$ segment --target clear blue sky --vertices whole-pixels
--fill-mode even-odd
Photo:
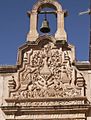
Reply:
[[[32,9],[33,4],[38,0],[0,0],[0,64],[3,65],[15,65],[17,60],[17,53],[19,46],[20,46],[26,42],[26,36],[28,32],[29,28],[29,19],[27,16],[26,12]],[[87,15],[79,16],[78,13],[82,11],[86,11],[89,7],[89,0],[59,0],[64,10],[68,10],[69,14],[69,16],[65,18],[65,28],[68,35],[68,42],[76,46],[76,56],[77,60],[88,60],[88,54],[89,36],[89,15]],[[52,27],[53,27],[53,25],[49,26]]]

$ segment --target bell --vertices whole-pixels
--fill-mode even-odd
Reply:
[[[50,32],[49,23],[46,18],[45,18],[40,29],[41,32],[46,33]]]

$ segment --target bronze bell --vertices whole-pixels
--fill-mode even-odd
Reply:
[[[40,29],[41,32],[46,33],[50,32],[49,23],[46,18],[45,18]]]

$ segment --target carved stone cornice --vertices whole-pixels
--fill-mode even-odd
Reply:
[[[17,113],[17,116],[19,112],[19,115],[21,115],[23,111],[23,114],[27,115],[28,114],[45,114],[43,113],[48,114],[62,114],[66,113],[64,114],[68,113],[66,114],[70,113],[68,114],[79,113],[87,113],[90,107],[89,103],[88,102],[86,97],[77,97],[73,98],[46,98],[42,99],[44,98],[36,99],[26,99],[28,98],[24,99],[6,99],[6,102],[9,104],[6,106],[2,106],[1,108],[6,115],[10,115],[15,114]],[[42,103],[46,103],[44,104],[42,106]],[[68,101],[68,105],[67,103]],[[63,102],[63,106],[62,104]]]
[[[86,61],[77,61],[73,64],[78,68],[76,69],[83,70],[81,71],[91,70],[91,66],[90,62]]]
[[[35,106],[26,106],[28,107],[24,106],[15,106],[11,107],[13,106],[7,106],[9,107],[3,106],[2,108],[3,112],[7,115],[12,115],[16,114],[17,111],[17,115],[22,115],[23,112],[23,115],[32,114],[39,114],[39,112],[42,116],[43,113],[48,114],[69,114],[73,113],[71,114],[78,113],[87,113],[89,110],[90,106],[88,105],[73,105],[67,106],[69,105],[64,105],[62,106],[43,106],[45,107],[41,106],[43,107]]]
[[[0,66],[0,73],[13,73],[17,72],[17,67],[18,69],[17,65],[9,65],[11,66],[6,65],[4,66]]]

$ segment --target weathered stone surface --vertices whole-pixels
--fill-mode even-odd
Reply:
[[[90,120],[91,118],[91,109],[90,105],[91,99],[91,67],[90,63],[86,61],[84,62],[77,62],[75,56],[75,48],[74,46],[67,43],[67,37],[66,33],[64,29],[64,12],[62,9],[61,5],[55,0],[38,0],[36,4],[33,7],[32,11],[30,13],[29,11],[31,23],[30,30],[27,37],[27,43],[19,48],[18,52],[18,56],[17,65],[13,66],[0,66],[0,120],[42,120],[46,119],[47,120],[79,120]],[[57,30],[55,34],[56,35],[45,35],[39,36],[39,34],[36,28],[37,28],[37,14],[41,11],[43,7],[52,7],[56,11],[57,17]]]

